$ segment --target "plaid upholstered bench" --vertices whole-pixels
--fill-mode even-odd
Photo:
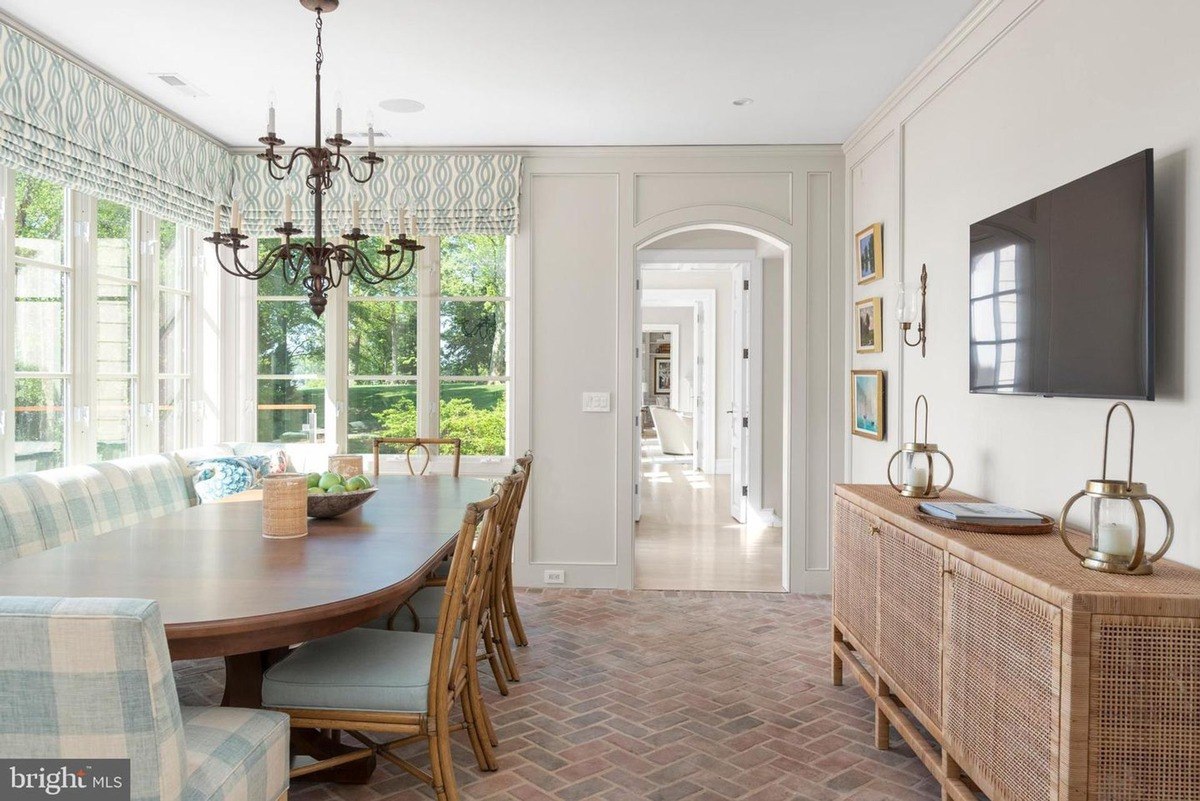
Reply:
[[[193,505],[194,498],[181,465],[171,455],[150,455],[0,478],[0,563],[81,539],[101,534]]]
[[[179,706],[166,639],[157,605],[153,601],[130,599],[0,597],[0,758],[79,759],[129,759],[132,801],[273,801],[286,795],[289,771],[289,721],[286,715],[262,710]]]

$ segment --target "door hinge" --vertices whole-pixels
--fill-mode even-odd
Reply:
[[[743,359],[748,359],[750,355],[750,351],[749,348],[744,348],[743,351]]]
[[[639,485],[635,483],[634,492],[635,490],[635,495],[639,495],[640,493],[640,487]]]
[[[640,278],[635,280],[635,289],[640,291],[642,287],[641,286],[641,282]]]
[[[742,419],[742,427],[744,428],[748,428],[749,424],[749,420],[748,416],[744,416]]]
[[[744,497],[748,496],[748,486],[744,485],[741,488],[741,495]]]
[[[635,347],[635,358],[640,358],[640,347]]]
[[[743,289],[747,292],[750,288],[750,282],[747,278],[743,282]]]

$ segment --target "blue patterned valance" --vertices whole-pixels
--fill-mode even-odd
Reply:
[[[361,225],[367,233],[380,234],[386,218],[396,227],[395,211],[403,207],[416,215],[420,234],[446,235],[460,233],[513,234],[517,227],[521,156],[513,154],[385,154],[374,179],[362,186],[340,173],[324,199],[326,236],[349,224],[353,201],[357,199],[362,210]],[[235,156],[235,181],[233,195],[240,205],[245,233],[256,235],[274,235],[272,230],[280,225],[285,193],[293,199],[295,224],[307,234],[312,231],[312,197],[303,183],[305,170],[299,169],[283,182],[270,178],[265,162],[250,154]],[[355,159],[356,174],[363,174],[364,166]]]
[[[0,23],[0,50],[3,66],[0,77],[0,163],[50,179],[102,198],[129,204],[157,215],[206,230],[211,227],[213,203],[228,204],[234,157],[225,149],[11,27]]]

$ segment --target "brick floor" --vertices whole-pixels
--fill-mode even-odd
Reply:
[[[750,801],[912,801],[941,798],[936,784],[905,745],[883,753],[872,748],[872,705],[848,674],[846,686],[835,689],[828,680],[829,602],[824,598],[800,595],[655,591],[526,590],[518,599],[532,646],[516,650],[522,678],[505,698],[491,691],[490,676],[484,670],[486,699],[501,740],[498,773],[480,773],[464,739],[456,743],[455,762],[463,801],[563,801],[648,799],[652,801],[743,799]],[[391,764],[382,761],[370,784],[358,786],[294,782],[290,801],[402,801],[433,798],[432,791]],[[184,703],[214,703],[220,696],[224,669],[218,660],[177,663],[177,683]]]

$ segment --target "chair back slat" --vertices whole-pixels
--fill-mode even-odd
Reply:
[[[376,477],[380,476],[381,445],[396,445],[405,447],[403,451],[410,475],[416,476],[425,474],[432,462],[433,454],[429,446],[444,447],[452,447],[454,460],[451,475],[458,477],[460,472],[462,445],[461,438],[383,437],[374,439],[372,449],[374,465],[373,470]],[[419,449],[423,452],[424,460],[419,471],[415,468],[412,457],[413,451]]]
[[[473,627],[460,625],[474,613],[473,593],[478,594],[476,577],[486,549],[494,539],[498,521],[497,513],[506,500],[506,488],[502,485],[487,499],[468,505],[456,541],[435,631],[434,653],[430,669],[428,708],[435,716],[448,715],[451,703],[461,689],[455,685],[468,649],[474,649],[477,641]]]

